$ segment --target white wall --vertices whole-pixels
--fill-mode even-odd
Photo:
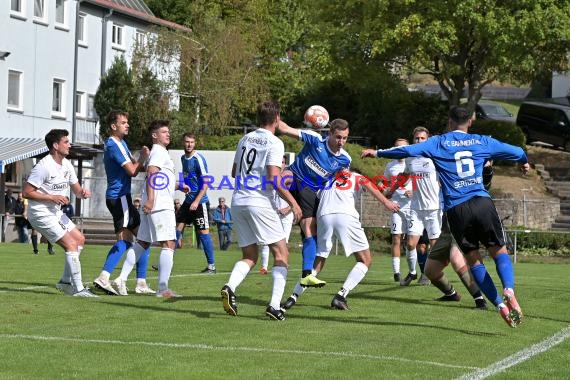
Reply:
[[[72,90],[73,86],[74,26],[73,22],[76,1],[67,1],[67,26],[62,28],[55,25],[55,1],[46,1],[47,18],[45,23],[34,21],[34,0],[24,0],[24,14],[16,17],[10,14],[10,1],[2,1],[0,8],[0,50],[11,52],[10,56],[0,63],[0,135],[4,137],[43,137],[51,128],[62,128],[71,129]],[[23,73],[23,83],[21,89],[23,93],[22,112],[6,111],[8,70],[16,70]],[[52,118],[52,89],[54,77],[65,81],[65,89],[64,106],[65,118]]]

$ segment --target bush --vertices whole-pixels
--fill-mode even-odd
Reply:
[[[535,231],[528,233],[521,233],[517,234],[517,251],[521,251],[522,254],[531,254],[543,256],[570,255],[570,234],[543,232]]]
[[[502,142],[521,147],[521,148],[525,149],[526,145],[525,136],[521,129],[516,125],[510,122],[495,120],[476,120],[472,127],[470,132],[483,135],[488,135]]]

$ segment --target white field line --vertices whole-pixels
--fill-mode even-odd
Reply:
[[[485,368],[482,368],[466,374],[458,378],[458,380],[465,380],[484,379],[504,371],[509,368],[528,360],[534,356],[547,351],[553,347],[560,344],[570,337],[570,325],[550,337],[542,341],[505,358]]]
[[[332,356],[345,358],[384,361],[393,361],[411,363],[422,365],[428,365],[438,367],[466,369],[477,369],[477,367],[463,366],[451,364],[428,361],[416,360],[397,357],[378,355],[359,354],[350,352],[305,351],[301,350],[274,349],[268,348],[250,347],[215,346],[206,344],[190,343],[177,343],[133,341],[85,339],[45,336],[14,334],[0,334],[0,339],[31,340],[42,341],[68,342],[80,344],[102,344],[142,346],[161,347],[165,348],[218,351],[240,352],[271,353],[302,355],[312,355],[320,357]]]
[[[16,288],[5,290],[0,290],[0,293],[16,292],[23,291],[27,291],[39,289],[49,288],[51,287],[47,286],[43,285],[45,286],[33,286],[20,288]]]

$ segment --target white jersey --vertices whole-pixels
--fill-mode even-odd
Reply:
[[[272,166],[281,167],[284,153],[284,146],[282,141],[271,132],[262,128],[260,128],[245,135],[240,141],[237,148],[233,162],[236,166],[236,175],[234,191],[232,197],[232,208],[234,205],[243,206],[256,206],[261,207],[274,208],[275,191],[273,185],[267,181],[267,166]]]
[[[359,219],[359,214],[355,207],[355,197],[362,191],[360,185],[358,190],[356,190],[356,177],[352,172],[349,178],[349,182],[343,183],[335,181],[331,184],[329,188],[319,190],[316,195],[320,200],[316,216],[318,218],[325,215],[334,214],[343,214],[353,216]]]
[[[70,186],[78,182],[78,179],[73,166],[68,159],[63,158],[61,165],[56,162],[51,155],[48,154],[35,165],[31,171],[29,176],[27,182],[36,187],[38,192],[45,194],[65,196],[69,198],[70,194]],[[29,212],[37,216],[57,214],[61,210],[61,206],[55,202],[47,201],[39,201],[31,199],[28,201],[29,207]]]
[[[406,159],[406,173],[415,176],[415,180],[412,178],[412,184],[415,184],[411,204],[411,210],[440,210],[440,185],[439,185],[437,172],[432,160],[424,157],[410,157]]]
[[[394,178],[401,174],[405,173],[406,169],[406,161],[394,160],[387,164],[385,169],[384,176],[387,181],[386,185],[391,186],[396,181],[391,179]],[[404,189],[397,187],[392,195],[391,200],[395,202],[400,206],[400,210],[410,210],[411,199],[405,195],[406,190],[412,190],[412,183],[410,180],[406,185]]]
[[[146,180],[154,190],[155,197],[152,211],[165,210],[174,210],[174,205],[173,201],[174,197],[176,184],[175,167],[174,163],[169,154],[166,148],[161,145],[154,144],[152,148],[146,164],[147,167],[152,166],[158,167],[159,171],[146,178]],[[142,204],[144,205],[148,199],[148,196],[145,183],[142,195]]]

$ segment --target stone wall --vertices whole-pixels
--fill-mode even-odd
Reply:
[[[523,226],[530,229],[549,230],[553,222],[560,213],[560,201],[556,198],[549,198],[545,199],[494,199],[499,215],[503,218],[509,216],[504,222],[505,227],[514,226]],[[390,225],[390,212],[385,209],[377,200],[367,193],[363,193],[362,199],[357,199],[356,205],[362,218],[362,223],[364,227],[385,227]]]

